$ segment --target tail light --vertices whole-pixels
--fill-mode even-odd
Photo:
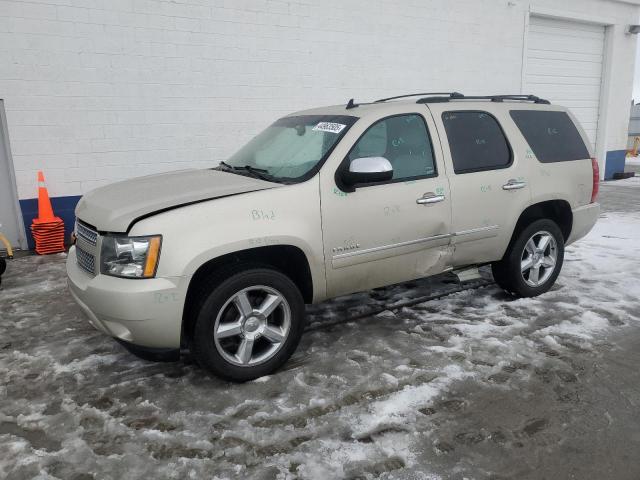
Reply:
[[[600,177],[599,170],[599,166],[597,160],[594,158],[592,158],[593,181],[591,203],[595,202],[597,198],[599,190],[599,180],[600,182],[599,175]]]

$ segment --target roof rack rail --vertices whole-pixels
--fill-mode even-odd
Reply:
[[[356,108],[361,105],[368,105],[385,102],[391,100],[411,97],[418,96],[424,97],[425,96],[439,96],[446,95],[451,98],[461,98],[465,96],[461,93],[455,92],[434,92],[430,93],[419,93],[402,95],[379,99],[372,102],[366,102],[356,103],[352,97],[348,102],[344,108],[348,110],[351,109]]]
[[[532,102],[538,104],[550,104],[551,102],[534,95],[518,94],[478,96],[467,96],[458,92],[446,92],[442,93],[436,92],[431,93],[419,93],[394,96],[376,100],[372,102],[355,103],[353,98],[349,100],[346,106],[346,110],[356,108],[360,105],[367,105],[384,102],[392,100],[417,96],[423,97],[419,99],[415,102],[419,104],[430,103],[440,103],[449,102],[453,100],[489,100],[493,102],[514,101],[523,101]]]
[[[515,101],[526,101],[533,102],[537,104],[551,104],[548,100],[532,95],[519,94],[513,95],[502,95],[480,96],[467,96],[460,94],[451,94],[448,96],[443,96],[427,97],[419,99],[416,103],[439,103],[448,102],[452,100],[489,100],[493,102],[500,102],[512,100]]]
[[[397,99],[406,98],[417,96],[440,96],[444,95],[453,96],[458,96],[463,94],[456,92],[431,92],[427,93],[418,93],[401,95],[384,98],[376,100],[372,103],[379,103]]]

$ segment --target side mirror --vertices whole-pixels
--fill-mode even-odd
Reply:
[[[361,158],[357,158],[351,161],[348,169],[343,171],[342,176],[342,180],[345,185],[352,187],[357,184],[363,184],[387,181],[393,179],[393,168],[389,160],[383,157],[365,157]]]

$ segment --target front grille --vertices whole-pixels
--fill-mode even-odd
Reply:
[[[85,270],[95,276],[95,256],[85,251],[76,244],[76,257],[78,265]]]
[[[98,232],[93,229],[87,225],[76,220],[76,235],[82,238],[95,247],[97,243]]]

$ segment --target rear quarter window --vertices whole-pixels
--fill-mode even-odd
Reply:
[[[481,111],[449,111],[443,113],[442,117],[450,148],[455,173],[459,174],[506,168],[512,163],[512,151],[499,123],[491,114]]]
[[[558,111],[523,110],[511,110],[510,115],[528,143],[532,151],[540,162],[548,163],[586,159],[590,158],[589,152],[575,124],[566,112]]]

